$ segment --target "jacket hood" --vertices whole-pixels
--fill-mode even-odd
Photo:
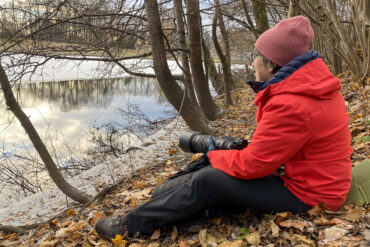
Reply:
[[[314,51],[309,51],[307,53],[297,57],[283,67],[269,80],[264,82],[254,81],[247,81],[247,82],[257,94],[255,102],[257,105],[260,101],[262,96],[265,97],[269,97],[280,94],[297,94],[324,100],[332,98],[340,90],[341,86],[339,79],[333,76],[318,52]]]

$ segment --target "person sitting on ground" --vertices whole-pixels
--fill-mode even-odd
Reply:
[[[308,49],[314,35],[309,19],[303,16],[295,16],[281,21],[272,28],[261,34],[256,42],[253,63],[257,80],[247,82],[257,94],[254,103],[258,108],[256,115],[257,119],[256,129],[249,145],[241,150],[214,150],[207,153],[210,165],[195,172],[192,176],[162,193],[158,193],[147,202],[137,207],[126,215],[118,218],[110,217],[98,221],[95,228],[100,236],[109,239],[119,235],[139,233],[148,234],[169,223],[177,222],[210,208],[225,207],[248,208],[267,213],[287,211],[295,213],[302,213],[323,202],[333,211],[339,209],[345,201],[351,183],[351,162],[350,157],[352,150],[350,144],[349,117],[345,107],[344,100],[339,91],[341,87],[340,81],[332,75],[319,53]]]

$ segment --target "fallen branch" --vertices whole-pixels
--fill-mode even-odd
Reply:
[[[22,226],[18,226],[4,225],[0,225],[0,231],[2,231],[6,233],[6,234],[14,232],[17,233],[22,234],[26,232],[26,231],[37,227],[41,224],[43,225],[43,223],[34,223],[36,224]]]

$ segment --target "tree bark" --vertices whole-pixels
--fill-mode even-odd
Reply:
[[[290,0],[289,8],[288,13],[288,18],[293,17],[299,15],[300,7],[299,8],[300,0]]]
[[[258,39],[260,33],[257,31],[253,23],[248,10],[247,4],[245,0],[241,0],[245,16],[246,16],[248,23],[256,39]]]
[[[156,0],[145,0],[145,10],[147,15],[152,48],[153,52],[153,64],[155,73],[159,84],[168,101],[172,104],[192,130],[199,131],[206,134],[213,134],[213,129],[208,126],[208,122],[204,117],[198,105],[194,104],[175,81],[168,66],[164,44],[163,39],[163,35],[157,2]]]
[[[212,39],[216,50],[221,62],[223,71],[223,76],[225,97],[225,101],[226,105],[232,105],[232,101],[230,89],[230,83],[232,79],[231,77],[230,58],[230,53],[229,56],[225,55],[222,50],[217,39],[217,22],[223,22],[223,20],[220,12],[219,1],[215,0],[215,12],[212,25]],[[225,46],[225,53],[227,48],[227,44],[225,44],[225,32],[223,38],[224,47]],[[226,30],[223,31],[226,32]],[[224,29],[224,24],[223,27]]]
[[[255,17],[257,31],[261,34],[270,28],[269,27],[269,26],[267,14],[266,4],[264,1],[258,0],[252,0],[254,17]]]
[[[202,110],[206,117],[210,120],[215,120],[220,117],[221,113],[219,108],[213,100],[210,93],[208,82],[206,79],[203,68],[201,56],[202,52],[201,44],[200,25],[198,16],[199,8],[199,0],[186,1],[188,30],[190,50],[190,62],[192,73],[193,80],[196,91],[197,96]]]
[[[83,204],[89,202],[90,199],[88,195],[74,187],[66,181],[61,173],[58,169],[56,165],[43,142],[37,132],[27,115],[23,112],[15,98],[10,85],[9,81],[5,72],[3,68],[0,63],[0,80],[1,88],[3,92],[5,98],[6,104],[9,109],[17,118],[26,132],[37,151],[43,161],[48,172],[50,176],[59,189],[66,195],[72,199]]]
[[[216,68],[214,61],[212,57],[208,46],[203,38],[202,39],[202,44],[204,53],[204,57],[206,62],[206,68],[209,74],[212,85],[216,91],[218,95],[222,94],[224,92],[224,88],[222,79]]]
[[[174,0],[174,5],[176,24],[177,29],[177,33],[179,37],[179,45],[181,49],[186,50],[187,48],[185,32],[185,26],[183,18],[184,14],[183,11],[182,0]],[[186,90],[186,92],[190,100],[191,100],[196,104],[197,104],[197,100],[196,99],[192,80],[190,71],[188,53],[182,50],[181,55],[181,59],[184,76],[184,82]]]

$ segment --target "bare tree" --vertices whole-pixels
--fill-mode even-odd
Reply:
[[[177,33],[179,38],[178,42],[181,49],[184,49],[181,52],[182,69],[184,74],[184,80],[187,96],[188,94],[189,99],[193,101],[194,103],[198,103],[197,102],[194,90],[189,63],[189,58],[187,50],[186,38],[185,31],[184,16],[183,9],[182,0],[174,0],[174,5]]]
[[[198,107],[191,101],[187,95],[179,86],[174,79],[169,69],[166,56],[166,53],[163,40],[163,35],[157,1],[155,0],[147,0],[145,3],[145,8],[148,20],[150,37],[151,39],[151,44],[153,52],[153,60],[155,73],[160,86],[169,101],[181,115],[185,121],[191,128],[191,129],[200,131],[204,133],[212,133],[213,131],[208,125]]]
[[[299,15],[299,9],[300,11],[299,3],[300,5],[300,0],[290,0],[289,8],[288,13],[288,18],[293,17]]]
[[[186,2],[188,30],[190,53],[190,62],[193,78],[193,80],[197,95],[201,108],[205,115],[209,120],[215,120],[220,117],[221,113],[220,109],[213,100],[211,96],[207,80],[206,79],[203,68],[201,54],[202,54],[201,41],[201,36],[199,18],[198,12],[199,12],[199,0],[195,0],[193,1],[188,1]]]
[[[62,192],[72,199],[81,203],[87,203],[90,199],[88,195],[69,184],[64,178],[58,169],[52,158],[36,130],[27,116],[22,110],[19,105],[14,96],[8,79],[6,74],[3,68],[0,63],[0,80],[1,88],[3,92],[8,108],[17,118],[20,122],[39,154],[44,163],[47,170],[50,176],[55,183]]]
[[[267,14],[267,9],[266,4],[264,1],[256,0],[252,0],[254,17],[255,17],[256,27],[256,28],[259,33],[260,34],[269,29],[269,26]]]
[[[250,13],[249,8],[248,10],[248,6],[245,0],[241,0],[242,5],[245,16],[248,22],[250,28],[249,28],[253,33],[256,39],[257,39],[260,33],[258,32],[260,31],[257,31],[249,13]]]
[[[219,95],[223,93],[224,91],[223,81],[220,74],[218,72],[209,48],[204,38],[202,38],[203,54],[204,52],[205,65],[210,79],[214,88]]]
[[[231,90],[230,88],[232,84],[231,68],[230,57],[230,49],[226,30],[221,13],[220,8],[220,4],[218,0],[215,0],[215,12],[212,25],[212,37],[213,43],[221,62],[223,70],[224,91],[225,93],[226,105],[232,105]],[[218,21],[220,27],[223,39],[225,54],[222,50],[217,38],[217,25]]]

